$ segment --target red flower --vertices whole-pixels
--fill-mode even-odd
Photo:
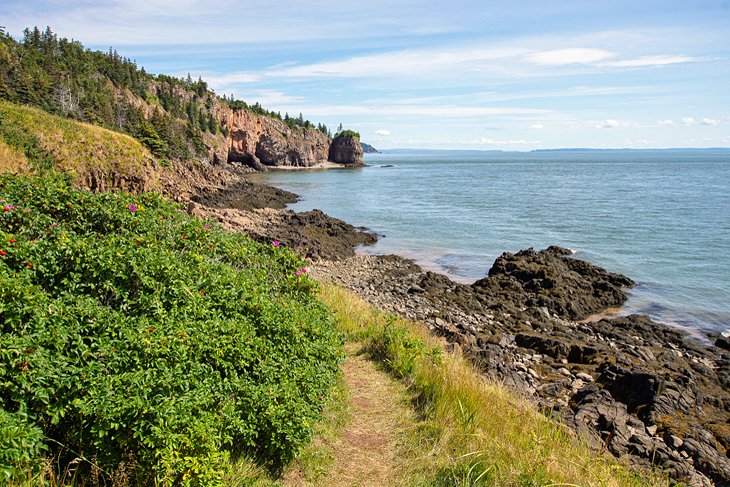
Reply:
[[[0,251],[0,256],[5,256],[6,254],[6,252],[1,250]]]
[[[16,243],[16,240],[11,238],[9,241],[10,244],[12,244]]]

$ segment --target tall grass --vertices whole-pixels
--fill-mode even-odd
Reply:
[[[372,356],[398,377],[410,384],[415,393],[417,408],[423,419],[409,440],[412,452],[402,485],[497,485],[501,486],[564,485],[620,486],[669,485],[658,475],[640,476],[612,457],[593,451],[559,424],[540,413],[534,405],[497,383],[486,380],[458,354],[443,353],[440,342],[422,326],[402,320],[372,308],[351,292],[335,286],[322,284],[319,298],[334,311],[338,325],[349,340],[365,342]]]
[[[0,174],[5,173],[25,173],[29,168],[27,158],[17,149],[6,144],[0,138]]]
[[[158,190],[159,176],[153,156],[140,142],[130,136],[85,123],[78,122],[49,114],[39,109],[23,105],[17,105],[0,99],[0,142],[25,155],[34,165],[36,169],[45,170],[52,168],[71,174],[75,182],[83,184],[87,174],[95,173],[111,175],[115,178],[140,179],[147,181],[145,190]]]

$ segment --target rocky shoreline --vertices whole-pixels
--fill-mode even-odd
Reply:
[[[593,442],[594,446],[626,459],[639,468],[661,468],[675,480],[691,485],[728,485],[730,481],[730,393],[730,353],[714,346],[706,347],[678,331],[639,315],[581,323],[588,316],[625,301],[624,287],[633,285],[632,280],[571,257],[566,249],[554,247],[541,251],[527,250],[498,257],[487,278],[470,285],[456,283],[442,275],[424,270],[409,260],[394,256],[357,255],[343,260],[317,262],[312,276],[352,289],[372,305],[419,322],[446,340],[451,350],[458,349],[490,377],[533,399],[541,408]]]
[[[239,178],[232,181],[221,177],[219,186],[192,189],[187,211],[200,216],[219,220],[226,228],[249,233],[257,240],[278,240],[313,261],[312,276],[353,290],[372,305],[422,323],[445,340],[446,348],[466,355],[484,374],[533,399],[547,413],[600,447],[642,469],[658,468],[669,474],[674,481],[693,486],[730,485],[730,354],[726,347],[706,346],[676,330],[654,322],[642,315],[586,322],[585,318],[625,302],[625,288],[635,285],[632,280],[571,257],[569,250],[555,247],[540,251],[529,249],[514,254],[506,253],[496,260],[487,277],[469,285],[456,283],[443,275],[421,269],[415,262],[396,256],[355,255],[355,247],[374,243],[378,237],[316,210],[299,214],[281,208],[297,196]]]

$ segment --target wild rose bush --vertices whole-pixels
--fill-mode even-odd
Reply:
[[[132,484],[211,485],[219,484],[233,454],[245,454],[275,467],[287,461],[309,440],[312,424],[318,420],[324,398],[333,384],[342,355],[341,342],[325,308],[315,299],[316,284],[300,271],[305,262],[282,246],[264,245],[188,216],[158,195],[92,194],[75,190],[59,179],[0,178],[0,410],[0,437],[18,437],[17,445],[5,442],[0,449],[0,478],[20,478],[48,457],[63,467],[77,457],[80,475],[110,477],[123,466]]]

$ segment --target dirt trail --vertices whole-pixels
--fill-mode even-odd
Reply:
[[[351,409],[351,419],[341,432],[339,438],[331,445],[335,453],[335,460],[327,474],[313,483],[308,482],[293,472],[284,481],[284,486],[306,486],[311,485],[332,487],[345,486],[389,486],[402,485],[402,465],[399,459],[399,453],[402,449],[401,439],[416,422],[415,412],[409,407],[405,385],[394,380],[358,351],[357,346],[347,345],[347,361],[343,366],[343,373],[350,393]]]

